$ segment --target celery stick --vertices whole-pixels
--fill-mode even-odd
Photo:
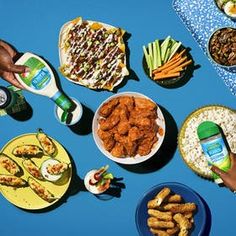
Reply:
[[[174,56],[174,55],[177,51],[181,45],[183,43],[180,42],[178,43],[177,43],[172,47],[168,61],[169,60]]]
[[[157,53],[157,67],[160,67],[162,65],[161,54],[159,42],[159,40],[155,40],[156,47]]]
[[[164,63],[166,63],[170,55],[171,49],[170,47],[169,47],[166,52],[164,60]]]
[[[157,51],[155,42],[152,43],[153,51],[153,69],[156,69],[157,67]]]
[[[150,63],[150,67],[153,71],[153,55],[152,44],[150,43],[148,43],[148,50]]]
[[[162,61],[164,61],[167,50],[169,46],[170,38],[170,36],[168,36],[164,41],[161,46],[161,57]]]
[[[150,55],[148,55],[149,61],[150,62],[149,73],[150,77],[152,77],[153,65],[153,61]]]
[[[143,46],[143,50],[145,58],[148,68],[150,68],[150,63],[148,54],[145,46]]]

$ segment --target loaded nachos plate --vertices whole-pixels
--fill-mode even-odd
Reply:
[[[79,17],[64,24],[61,29],[59,37],[59,45],[60,69],[61,73],[69,80],[77,84],[82,85],[91,89],[98,89],[113,90],[117,85],[121,83],[124,77],[129,74],[126,65],[125,45],[123,41],[123,38],[125,31],[120,28],[117,28],[103,23],[87,20],[83,20]]]
[[[41,166],[46,160],[53,159],[57,160],[61,163],[66,163],[71,164],[70,159],[66,151],[60,143],[50,137],[50,139],[55,147],[55,156],[49,156],[42,147],[36,133],[31,133],[29,134],[24,134],[11,140],[1,149],[0,160],[4,157],[5,161],[0,163],[0,191],[7,200],[18,207],[29,210],[36,210],[45,208],[50,206],[57,202],[64,195],[68,188],[71,180],[72,172],[71,166],[66,173],[64,177],[57,182],[50,182],[43,178],[40,172],[41,170]],[[16,165],[20,171],[14,172],[10,171]],[[10,168],[5,168],[7,163]]]

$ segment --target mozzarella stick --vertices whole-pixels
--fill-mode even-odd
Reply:
[[[164,202],[173,203],[180,203],[182,201],[182,197],[180,195],[176,194],[172,195],[171,195],[166,198]]]
[[[188,230],[187,229],[184,229],[180,230],[180,231],[178,235],[179,236],[188,236]]]
[[[185,229],[189,229],[193,226],[192,225],[187,218],[183,215],[179,213],[177,214],[175,214],[174,217],[173,217],[175,221],[179,224],[180,228],[180,230]]]
[[[175,226],[175,224],[171,221],[163,221],[159,220],[154,217],[149,217],[147,221],[148,226],[152,228],[159,229],[163,229],[174,228]]]
[[[148,209],[152,209],[157,208],[159,207],[157,199],[152,199],[154,200],[150,200],[147,205]]]
[[[159,207],[161,204],[170,193],[172,191],[168,188],[166,187],[162,189],[155,197],[155,200],[156,198],[158,202],[157,203]]]
[[[150,230],[154,235],[161,236],[169,236],[169,235],[166,231],[152,228],[150,228]]]
[[[172,218],[172,213],[170,212],[162,212],[157,210],[151,209],[149,209],[148,212],[149,215],[156,218],[160,220],[169,221],[171,221],[173,217]]]
[[[196,210],[196,205],[193,203],[177,204],[171,203],[169,204],[168,204],[165,206],[164,207],[165,210],[168,210],[174,213],[181,213],[190,212]]]
[[[188,219],[192,218],[193,217],[193,213],[191,212],[186,212],[182,214]]]
[[[178,226],[175,227],[171,229],[167,229],[166,232],[170,235],[176,235],[180,230]]]
[[[161,210],[163,210],[168,211],[174,207],[180,205],[177,203],[168,203],[168,204],[161,206]]]

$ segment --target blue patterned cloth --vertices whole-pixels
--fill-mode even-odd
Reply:
[[[233,21],[222,12],[218,8],[213,0],[173,0],[173,7],[177,14],[183,22],[192,35],[207,56],[207,46],[209,38],[214,31],[219,28],[226,27],[236,27],[236,22]],[[224,81],[227,87],[229,88],[233,95],[236,95],[236,75],[235,71],[230,71],[223,68],[217,65],[211,61],[218,74]]]

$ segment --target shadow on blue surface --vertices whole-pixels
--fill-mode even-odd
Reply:
[[[124,183],[122,182],[120,182],[124,179],[122,178],[117,178],[115,177],[111,182],[110,188],[105,192],[102,194],[94,195],[100,200],[106,201],[111,199],[115,197],[118,198],[122,197],[121,196],[122,189],[125,189],[126,187]]]
[[[171,114],[163,107],[159,105],[160,108],[164,116],[166,124],[166,132],[165,137],[163,143],[157,153],[150,159],[142,163],[133,165],[125,165],[119,164],[121,167],[129,171],[139,173],[148,173],[156,171],[160,169],[170,162],[169,161],[173,158],[173,157],[177,147],[177,141],[178,129],[175,121]]]
[[[83,109],[83,113],[82,117],[79,122],[74,125],[70,126],[68,126],[70,130],[76,134],[81,135],[86,135],[91,133],[92,131],[92,121],[94,116],[94,112],[89,108],[82,104]]]

